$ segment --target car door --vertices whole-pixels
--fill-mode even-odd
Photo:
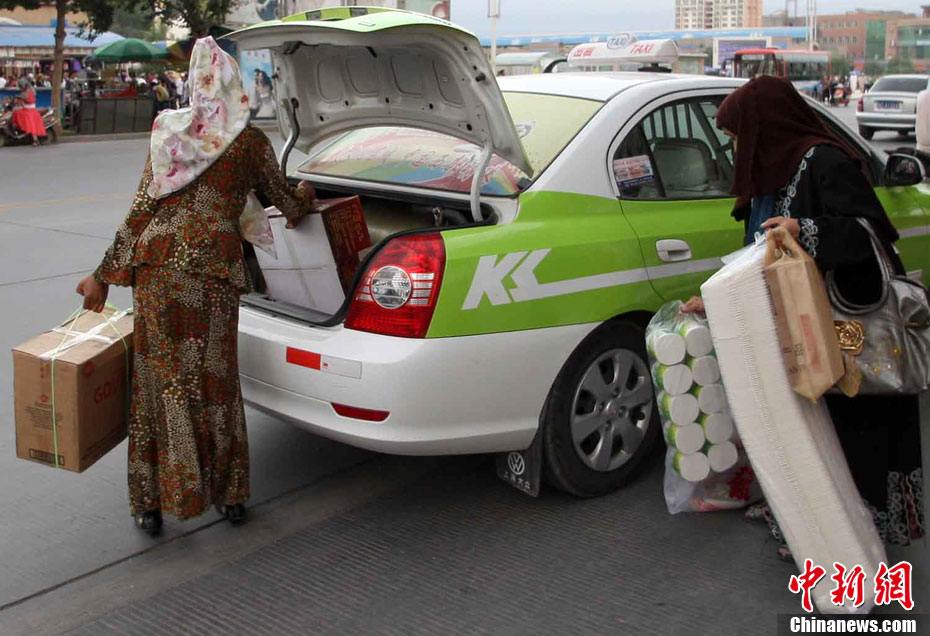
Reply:
[[[728,138],[715,127],[716,110],[728,92],[718,90],[668,95],[647,105],[620,132],[612,147],[610,161],[622,210],[638,237],[650,280],[657,294],[665,300],[686,298],[699,292],[699,287],[721,264],[720,257],[741,247],[743,240],[743,226],[731,217],[734,199],[730,193],[733,167],[733,150]]]

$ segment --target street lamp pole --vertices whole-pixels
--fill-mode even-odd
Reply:
[[[496,67],[497,35],[497,21],[500,15],[500,0],[488,0],[488,16],[490,21],[491,45],[490,61],[492,72],[496,77],[497,71]]]

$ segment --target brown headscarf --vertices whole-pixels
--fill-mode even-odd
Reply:
[[[716,117],[717,127],[735,134],[738,140],[734,161],[734,178],[731,192],[737,196],[736,211],[748,204],[752,197],[773,194],[786,185],[796,171],[803,156],[812,146],[826,144],[838,147],[858,163],[860,158],[856,151],[829,130],[788,80],[767,76],[761,76],[751,80],[728,96],[719,107]]]

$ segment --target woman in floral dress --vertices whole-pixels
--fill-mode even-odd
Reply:
[[[289,186],[278,167],[271,144],[262,132],[248,125],[249,104],[236,63],[209,37],[196,42],[191,56],[192,107],[160,113],[153,126],[149,156],[132,207],[98,269],[77,286],[87,309],[102,311],[110,284],[133,286],[135,323],[128,473],[130,504],[138,526],[153,534],[160,530],[162,511],[183,519],[199,515],[213,504],[233,523],[244,521],[244,504],[249,496],[249,456],[237,361],[238,296],[251,290],[244,262],[238,220],[249,192],[255,190],[272,202],[293,224],[312,210],[312,188]]]

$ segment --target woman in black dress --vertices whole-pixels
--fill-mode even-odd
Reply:
[[[756,234],[783,225],[814,259],[822,272],[833,272],[840,292],[848,299],[861,305],[879,299],[883,280],[866,231],[858,219],[868,220],[900,274],[904,269],[893,243],[899,238],[869,182],[860,153],[829,130],[789,82],[771,77],[757,77],[733,93],[719,106],[716,125],[734,140],[734,194],[738,197],[733,216],[746,226],[745,243],[752,242]],[[880,536],[888,544],[905,545],[923,536],[922,481],[918,402],[917,396],[856,396],[826,395],[827,405],[859,491],[873,513]],[[765,505],[755,511],[768,519],[777,539],[782,537]],[[702,309],[699,299],[691,299],[685,309]]]

